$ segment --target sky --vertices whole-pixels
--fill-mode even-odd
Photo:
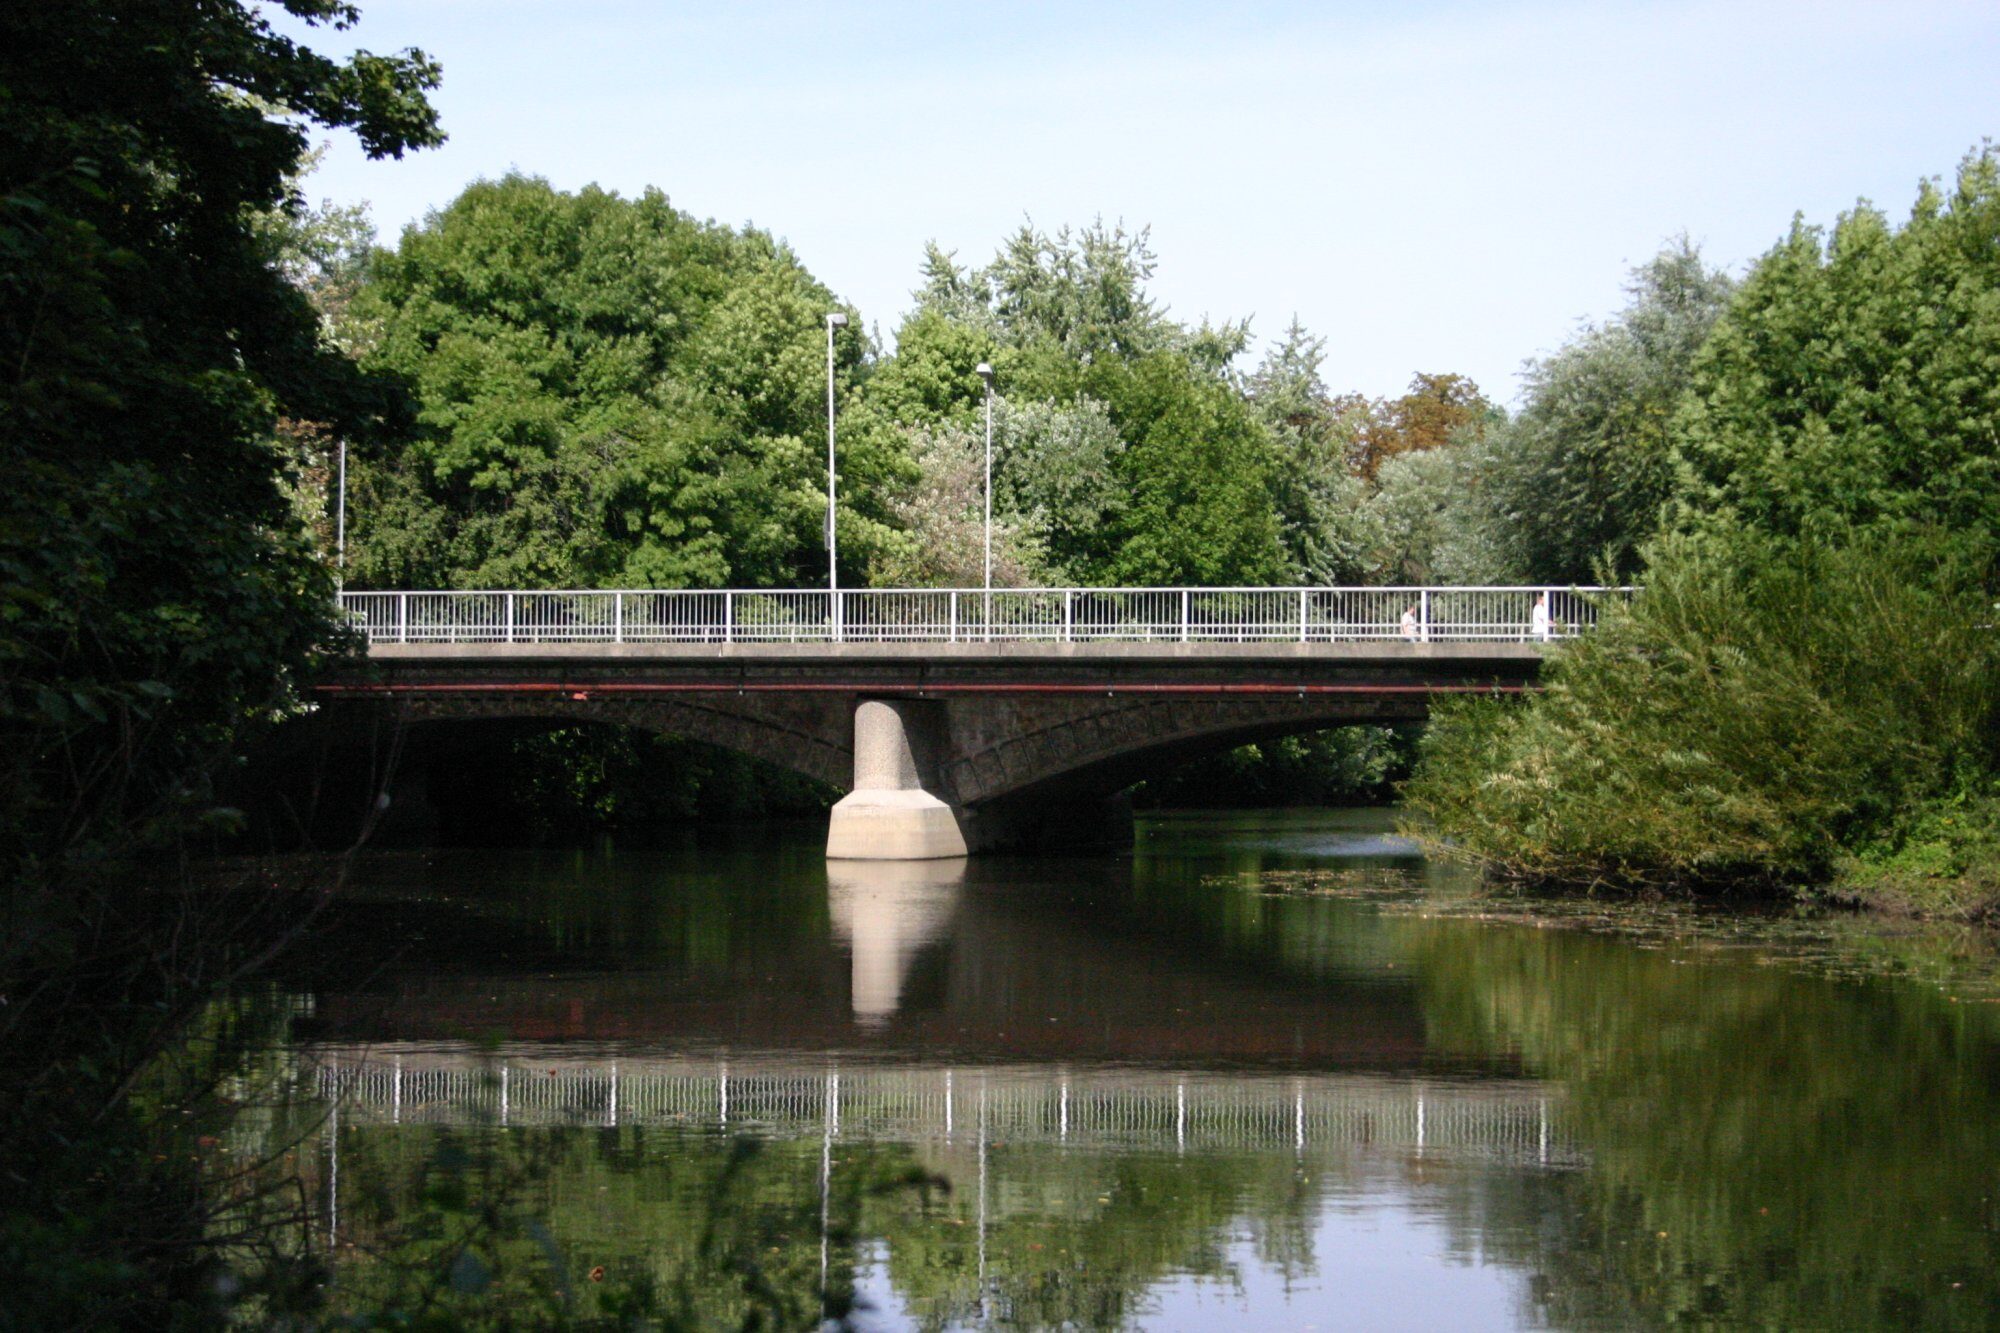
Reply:
[[[1181,320],[1250,318],[1260,346],[1296,318],[1327,343],[1324,376],[1333,390],[1395,395],[1417,371],[1468,373],[1499,401],[1516,402],[1522,364],[1622,306],[1629,269],[1684,232],[1712,262],[1738,272],[1783,236],[1795,213],[1824,225],[1865,197],[1900,219],[1924,177],[1949,177],[1967,151],[2000,131],[2000,4],[1943,2],[1413,3],[846,3],[697,4],[650,0],[362,0],[359,26],[310,38],[327,53],[421,47],[444,66],[436,103],[450,142],[399,161],[368,162],[349,138],[335,137],[308,194],[368,204],[386,242],[474,180],[519,169],[571,190],[593,182],[629,195],[657,185],[685,212],[731,224],[753,223],[788,241],[809,268],[892,342],[929,240],[980,264],[1025,220],[1047,230],[1097,219],[1150,229],[1159,264],[1150,291]]]

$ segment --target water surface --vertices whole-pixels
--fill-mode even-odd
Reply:
[[[1655,911],[1636,932],[1481,898],[1457,871],[1421,859],[1380,811],[1152,817],[1131,857],[829,866],[812,830],[756,830],[661,851],[389,853],[367,860],[324,948],[297,966],[287,1072],[304,1094],[285,1116],[238,1132],[299,1139],[317,1226],[336,1254],[335,1305],[348,1312],[505,1307],[518,1321],[636,1319],[670,1327],[907,1327],[1271,1328],[1986,1327],[2000,1322],[2000,1033],[1994,995],[1934,960],[1933,942],[1880,938],[1853,923]]]

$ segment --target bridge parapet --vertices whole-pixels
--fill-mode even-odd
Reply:
[[[615,643],[764,644],[832,643],[1331,643],[1376,641],[1471,642],[1546,640],[1572,636],[1596,624],[1602,605],[1630,597],[1629,587],[1414,587],[910,589],[814,590],[535,590],[346,592],[340,602],[372,643]]]

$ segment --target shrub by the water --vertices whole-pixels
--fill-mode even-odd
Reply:
[[[2000,903],[2000,839],[1993,836],[2000,734],[2000,635],[1995,633],[1990,562],[1976,544],[1942,535],[1876,531],[1834,542],[1791,543],[1747,534],[1667,539],[1653,549],[1644,595],[1595,634],[1567,646],[1549,665],[1546,692],[1522,706],[1483,700],[1439,708],[1407,799],[1459,851],[1499,874],[1549,884],[1779,890],[1832,883],[1834,893],[1908,910],[1990,915]]]

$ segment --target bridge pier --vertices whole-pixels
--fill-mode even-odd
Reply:
[[[881,860],[926,860],[965,856],[970,849],[960,809],[935,793],[944,788],[940,758],[944,749],[946,722],[942,705],[935,700],[893,699],[861,699],[854,711],[854,789],[831,809],[826,857],[830,859]]]

